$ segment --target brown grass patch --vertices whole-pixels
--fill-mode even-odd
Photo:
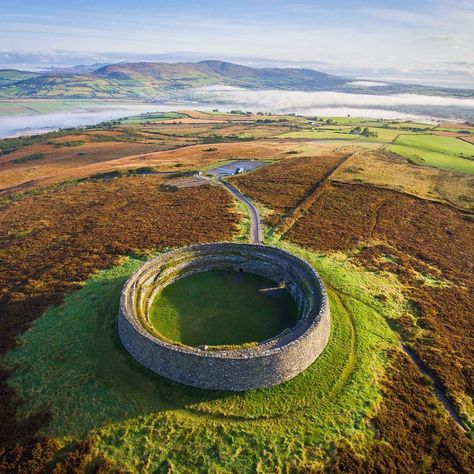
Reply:
[[[188,117],[176,118],[161,120],[156,120],[149,123],[156,124],[168,124],[172,123],[181,124],[204,124],[225,123],[226,119],[221,118],[218,116],[214,117],[210,116],[207,118],[196,118]]]
[[[248,174],[232,178],[232,183],[246,195],[272,209],[273,213],[266,217],[266,222],[274,227],[280,219],[298,206],[315,188],[325,176],[341,163],[347,155],[343,153],[325,153],[317,156],[307,157],[288,158],[278,163],[258,169]]]
[[[474,445],[441,409],[414,364],[400,352],[392,352],[389,376],[383,384],[384,399],[372,423],[375,434],[375,438],[365,455],[358,454],[348,441],[342,441],[336,446],[328,462],[328,473],[402,473],[411,474],[416,472],[447,473],[469,473],[474,471]]]
[[[410,164],[398,155],[380,150],[359,153],[342,166],[331,176],[333,180],[350,183],[364,183],[400,191],[427,199],[448,203],[463,209],[474,210],[474,177],[461,173],[456,173],[434,168],[423,167]]]
[[[65,293],[78,288],[80,283],[96,270],[106,268],[118,263],[120,256],[131,253],[204,242],[230,239],[236,229],[238,218],[233,212],[233,200],[223,188],[209,185],[166,191],[160,185],[164,183],[163,179],[148,176],[116,179],[108,182],[85,183],[50,194],[27,198],[0,208],[2,215],[0,223],[0,334],[0,355],[14,347],[17,336],[24,332],[32,321],[43,313],[49,305],[58,305]],[[19,404],[7,383],[8,371],[1,371],[0,396],[2,408],[0,414],[0,446],[8,446],[8,452],[0,453],[4,460],[19,458],[28,460],[31,453],[28,449],[39,443],[34,463],[48,458],[49,449],[38,439],[31,440],[42,425],[48,422],[48,414],[38,414],[22,425],[17,424],[15,414]],[[15,442],[26,442],[15,447]]]
[[[465,130],[469,130],[474,131],[474,126],[472,125],[468,125],[467,123],[447,122],[442,122],[444,123],[440,123],[439,128],[444,128],[460,130],[459,129]],[[433,130],[437,130],[436,128]]]
[[[463,213],[452,208],[392,191],[364,185],[351,185],[339,183],[333,183],[313,206],[307,216],[300,220],[290,232],[288,237],[305,246],[320,250],[343,250],[356,247],[359,243],[373,240],[386,242],[404,252],[437,267],[443,272],[443,276],[456,282],[463,283],[467,274],[474,269],[474,262],[470,259],[474,251],[474,236],[472,232],[472,225]]]
[[[293,144],[282,141],[253,141],[249,142],[209,144],[179,147],[180,139],[170,138],[165,146],[165,150],[161,149],[159,144],[153,144],[114,142],[98,142],[70,148],[57,148],[44,144],[36,145],[8,155],[0,160],[0,196],[15,192],[46,186],[59,182],[86,177],[112,170],[125,170],[148,166],[152,166],[164,171],[177,171],[176,165],[180,166],[179,171],[200,168],[221,161],[244,158],[267,159],[279,159],[287,157],[286,153],[294,148]],[[14,164],[12,160],[34,152],[40,152],[45,154],[44,159],[27,162],[23,164]],[[330,146],[316,146],[311,144],[306,146],[309,150],[329,150]],[[204,151],[210,147],[218,149],[211,153]],[[80,149],[87,153],[83,156]]]
[[[82,168],[99,164],[106,168],[108,163],[126,156],[141,153],[147,153],[157,150],[157,146],[153,144],[110,142],[88,142],[80,146],[56,148],[52,145],[44,144],[37,144],[7,155],[0,160],[0,192],[7,193],[10,187],[26,184],[25,189],[31,188],[28,182],[33,180],[38,184],[47,185],[55,182],[80,176]],[[42,159],[18,164],[14,161],[34,153],[41,153],[45,155]],[[76,137],[71,137],[72,141]]]
[[[426,201],[392,191],[379,189],[368,186],[334,183],[327,187],[307,214],[288,232],[287,237],[296,243],[315,250],[324,251],[355,249],[359,245],[367,243],[386,243],[363,249],[356,259],[370,268],[395,272],[407,285],[407,295],[414,303],[418,316],[415,322],[409,319],[401,320],[408,338],[417,352],[443,383],[451,397],[463,411],[472,403],[473,392],[474,354],[471,348],[474,340],[474,329],[470,315],[474,302],[469,291],[473,287],[472,276],[474,268],[474,235],[471,222],[462,212],[447,206]],[[437,279],[446,279],[454,285],[446,288],[435,284]],[[435,281],[434,286],[429,285],[430,280]],[[466,394],[472,401],[466,400]]]

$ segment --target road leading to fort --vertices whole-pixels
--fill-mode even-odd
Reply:
[[[251,224],[250,227],[250,243],[261,244],[263,240],[262,235],[262,228],[260,216],[259,212],[255,205],[244,195],[229,183],[221,180],[218,181],[239,200],[247,207],[250,217]]]

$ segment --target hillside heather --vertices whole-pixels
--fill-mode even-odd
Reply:
[[[170,190],[163,189],[161,178],[150,176],[122,178],[104,182],[85,183],[49,194],[30,197],[1,207],[2,219],[0,223],[0,259],[2,263],[0,274],[0,330],[2,334],[0,353],[4,354],[15,346],[15,341],[48,306],[59,304],[65,294],[80,287],[80,283],[97,270],[109,267],[119,262],[121,256],[136,253],[150,252],[170,247],[230,239],[235,231],[238,218],[234,213],[231,198],[223,189],[210,185]],[[35,435],[49,417],[48,412],[38,413],[22,424],[16,422],[15,413],[19,406],[14,391],[5,383],[10,371],[2,368],[0,393],[2,405],[0,443],[1,472],[10,472],[8,466],[39,466],[55,452],[55,441],[38,439]],[[86,443],[77,449],[87,451]]]

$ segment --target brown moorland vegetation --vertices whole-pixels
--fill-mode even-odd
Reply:
[[[317,156],[289,158],[273,165],[258,169],[249,174],[232,178],[232,184],[236,185],[244,194],[272,209],[273,213],[266,217],[266,222],[274,227],[282,217],[297,207],[308,195],[312,193],[322,180],[338,166],[349,154],[345,152],[324,152]]]
[[[181,171],[205,167],[218,162],[237,158],[280,159],[286,157],[286,153],[294,148],[293,144],[282,141],[269,142],[256,140],[250,142],[209,144],[181,147],[169,150],[138,153],[132,148],[138,146],[147,147],[155,145],[142,145],[123,143],[112,143],[117,149],[118,157],[109,150],[102,150],[90,155],[78,155],[78,148],[87,147],[87,144],[80,147],[53,149],[55,153],[60,153],[61,159],[49,158],[47,151],[44,158],[19,165],[12,163],[14,157],[18,158],[17,153],[4,156],[0,161],[0,193],[7,194],[48,186],[55,183],[73,179],[79,179],[112,170],[123,170],[134,169],[146,166],[152,166],[162,171]],[[23,152],[21,156],[30,154],[32,149],[39,150],[48,145],[34,145],[28,153]],[[308,144],[307,148],[311,150],[312,146]],[[216,150],[208,152],[210,147]],[[92,145],[105,145],[101,143]],[[330,149],[329,144],[325,149]]]
[[[389,370],[386,379],[382,385],[383,399],[376,415],[371,421],[375,436],[365,455],[361,457],[348,442],[344,441],[335,446],[331,458],[327,463],[327,472],[332,474],[353,473],[367,474],[372,473],[404,473],[426,472],[443,474],[450,473],[469,473],[474,471],[474,445],[448,416],[441,411],[426,383],[413,363],[400,352],[393,352]]]
[[[474,303],[471,292],[474,256],[474,239],[471,217],[453,208],[392,191],[365,186],[334,183],[328,184],[308,213],[285,236],[302,246],[321,251],[344,250],[353,249],[365,245],[356,259],[375,270],[387,270],[398,273],[407,286],[407,297],[413,301],[417,313],[415,321],[404,320],[406,336],[416,351],[442,382],[451,397],[462,411],[464,403],[471,404],[474,395],[472,377],[474,366],[474,355],[472,348],[474,337],[471,309]],[[436,282],[443,279],[448,282],[444,286]]]
[[[8,154],[0,158],[0,193],[4,194],[10,192],[12,187],[26,184],[22,188],[26,189],[40,185],[50,184],[80,174],[80,169],[97,164],[105,168],[110,167],[113,162],[127,156],[133,156],[175,148],[183,144],[189,144],[178,138],[166,141],[152,141],[146,140],[134,142],[123,142],[115,139],[115,135],[103,134],[108,131],[101,131],[101,133],[95,132],[82,135],[69,135],[52,140],[51,143],[40,143],[25,147],[17,151]],[[33,160],[24,159],[34,154],[41,154],[41,159]],[[79,145],[69,146],[57,146],[63,143],[79,143]],[[104,140],[95,141],[99,137],[108,137]]]
[[[406,297],[411,306],[411,312],[394,322],[406,344],[410,345],[442,383],[458,407],[472,403],[474,373],[471,281],[473,256],[472,215],[441,204],[431,203],[396,191],[403,191],[465,207],[462,198],[471,194],[472,184],[468,179],[448,179],[446,172],[409,165],[395,169],[388,156],[370,155],[357,161],[351,159],[342,168],[355,167],[345,178],[339,171],[330,183],[323,179],[355,148],[306,141],[268,140],[194,145],[207,135],[230,136],[254,129],[254,135],[263,137],[274,128],[249,124],[249,116],[226,116],[226,120],[243,122],[221,124],[223,116],[215,115],[214,129],[196,121],[209,120],[213,115],[195,112],[196,122],[122,126],[117,130],[95,130],[52,140],[65,146],[43,143],[15,153],[18,160],[35,152],[46,154],[42,159],[13,164],[14,153],[0,158],[0,188],[3,179],[22,190],[119,169],[126,170],[146,166],[175,171],[193,169],[233,158],[252,158],[285,160],[232,180],[243,192],[275,211],[266,221],[273,225],[304,203],[304,214],[285,236],[308,248],[325,251],[339,250],[352,252],[353,261],[377,272],[384,270],[397,274],[406,287]],[[231,238],[237,221],[229,195],[219,188],[207,185],[177,189],[180,184],[156,176],[123,178],[83,183],[0,206],[0,331],[0,355],[12,348],[18,335],[50,305],[58,304],[66,292],[76,289],[94,270],[113,266],[122,255],[189,243]],[[473,472],[473,444],[438,405],[426,380],[404,354],[396,352],[387,368],[380,405],[371,423],[375,434],[374,442],[357,453],[348,442],[336,445],[326,468],[331,472]],[[82,441],[56,465],[57,442],[35,436],[49,420],[49,412],[42,412],[19,424],[14,416],[20,402],[6,382],[8,371],[0,371],[0,398],[3,408],[0,419],[0,472],[43,472],[46,464],[55,472],[115,472],[108,459],[97,457],[88,438]],[[360,180],[371,184],[392,190],[363,185]]]
[[[235,230],[238,218],[233,211],[233,200],[223,188],[210,185],[183,188],[167,192],[161,185],[166,181],[154,176],[115,179],[107,182],[84,183],[50,194],[32,197],[1,206],[0,237],[0,315],[0,355],[14,347],[16,338],[49,306],[60,303],[65,293],[77,288],[95,270],[109,267],[117,263],[120,257],[129,253],[150,251],[166,247],[229,239]],[[0,395],[2,408],[0,423],[0,446],[7,446],[7,451],[0,450],[0,472],[8,472],[12,462],[27,466],[44,466],[55,451],[52,441],[35,438],[35,434],[49,419],[48,413],[39,413],[21,425],[17,423],[15,415],[19,402],[6,382],[8,371],[1,369]],[[32,468],[30,472],[41,472],[42,468]]]
[[[468,174],[452,172],[435,168],[413,165],[399,155],[382,150],[378,150],[356,154],[342,166],[331,176],[331,180],[358,184],[363,183],[392,189],[424,198],[447,203],[466,210],[474,210],[474,178]]]

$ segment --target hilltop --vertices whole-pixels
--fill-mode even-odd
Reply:
[[[309,91],[338,91],[354,93],[379,94],[411,93],[465,97],[473,97],[473,90],[467,90],[389,83],[385,83],[380,87],[375,88],[346,77],[338,76],[315,70],[302,68],[257,68],[216,60],[206,60],[198,62],[183,62],[177,63],[153,62],[121,63],[91,66],[83,66],[39,72],[8,70],[0,70],[0,99],[23,98],[126,99],[150,99],[154,100],[181,99],[192,99],[193,90],[200,87],[222,85],[253,89],[269,89]]]
[[[285,68],[254,68],[221,61],[208,60],[195,63],[186,62],[180,63],[148,62],[110,64],[92,71],[75,73],[74,69],[41,73],[28,73],[17,71],[14,75],[11,70],[0,70],[0,95],[6,98],[21,97],[41,97],[46,98],[59,97],[82,98],[142,98],[165,93],[170,94],[190,88],[213,85],[226,85],[260,89],[311,90],[326,90],[343,86],[348,80],[340,77],[309,69]]]

